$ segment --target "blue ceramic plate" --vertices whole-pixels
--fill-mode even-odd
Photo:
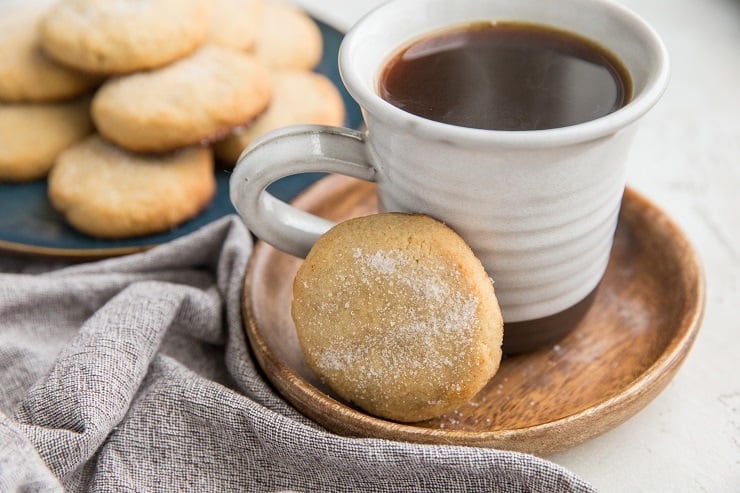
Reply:
[[[47,256],[73,258],[92,258],[119,255],[143,250],[188,234],[221,217],[235,212],[229,200],[229,184],[230,172],[216,168],[217,193],[210,207],[196,217],[176,228],[160,234],[124,240],[109,240],[93,238],[78,232],[66,224],[63,216],[53,209],[47,198],[47,185],[45,180],[22,184],[0,184],[0,250]],[[330,78],[340,90],[347,108],[346,126],[357,128],[361,125],[362,117],[359,108],[346,91],[340,80],[337,64],[337,56],[342,34],[319,21],[324,43],[323,58],[316,70]],[[285,178],[273,184],[268,190],[280,199],[289,201],[299,192],[320,178],[321,174],[312,173]]]

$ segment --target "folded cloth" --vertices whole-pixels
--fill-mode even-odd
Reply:
[[[183,238],[139,254],[81,264],[64,264],[0,256],[0,351],[0,491],[323,491],[485,491],[538,492],[593,491],[586,482],[555,464],[530,455],[487,449],[409,444],[376,439],[352,439],[331,434],[297,412],[270,389],[254,365],[243,330],[240,309],[243,274],[252,248],[250,235],[235,216],[227,217]]]

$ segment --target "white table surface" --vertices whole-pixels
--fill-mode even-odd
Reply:
[[[707,281],[707,309],[700,335],[683,366],[664,392],[633,418],[609,432],[573,449],[546,457],[580,475],[604,492],[740,492],[740,282],[740,73],[740,0],[623,0],[625,4],[652,24],[667,44],[672,59],[672,78],[666,95],[641,124],[630,161],[628,183],[658,204],[681,226],[703,259]],[[378,0],[295,0],[315,16],[344,31],[367,11],[382,2]]]

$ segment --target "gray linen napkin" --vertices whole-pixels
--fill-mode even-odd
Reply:
[[[352,439],[332,435],[302,416],[272,391],[260,375],[250,355],[241,322],[240,301],[243,274],[251,251],[251,237],[234,215],[214,223],[189,236],[140,254],[77,265],[0,256],[0,334],[0,491],[274,491],[284,489],[300,491],[503,491],[510,492],[593,491],[584,481],[556,465],[528,455],[493,450],[446,446],[426,446],[371,439]]]

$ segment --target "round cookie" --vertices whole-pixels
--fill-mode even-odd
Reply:
[[[194,51],[206,39],[210,26],[210,6],[207,0],[60,0],[42,20],[39,27],[40,42],[45,52],[57,61],[84,71],[103,74],[120,74],[149,69],[161,66],[183,57]]]
[[[82,98],[70,102],[39,104],[0,104],[0,181],[18,182],[35,180],[45,177],[58,154],[68,147],[81,140],[94,131],[89,114],[89,98]]]
[[[47,1],[22,4],[22,6],[0,3],[0,30],[2,37],[0,44],[0,101],[13,102],[50,102],[71,99],[79,96],[95,87],[101,80],[97,77],[77,71],[57,63],[44,55],[40,48],[36,33],[39,20],[47,11],[51,4]]]
[[[92,115],[99,132],[108,139],[129,150],[144,152],[162,152],[190,145],[209,142],[224,136],[236,127],[244,124],[263,112],[269,103],[272,93],[267,69],[250,55],[222,47],[207,45],[189,57],[157,70],[110,79],[103,84],[94,97],[92,105]]]
[[[290,125],[307,124],[329,125],[338,126],[344,124],[345,108],[341,95],[330,79],[321,74],[302,70],[276,70],[271,75],[273,94],[272,100],[266,111],[251,123],[246,126],[237,128],[223,140],[214,143],[214,150],[218,159],[231,166],[235,164],[240,154],[253,140],[269,131]]]
[[[156,233],[168,230],[201,212],[210,202],[215,192],[215,181],[211,149],[200,147],[186,149],[167,155],[157,156],[132,154],[112,145],[95,135],[64,151],[58,158],[48,177],[48,193],[53,206],[62,213],[73,227],[92,236],[108,238],[126,238]]]
[[[254,49],[255,55],[267,65],[274,68],[311,69],[318,64],[322,56],[323,44],[321,33],[316,23],[303,11],[297,7],[287,3],[275,1],[268,1],[265,5],[264,13]]]
[[[330,388],[344,399],[377,416],[403,422],[421,421],[452,411],[478,393],[498,369],[501,353],[503,322],[491,280],[466,243],[451,229],[428,216],[393,213],[383,213],[345,221],[332,228],[317,241],[296,274],[293,289],[292,315],[300,343],[309,365]]]
[[[247,51],[251,49],[254,44],[263,13],[264,4],[263,0],[213,0],[209,35],[206,42],[225,47]]]

